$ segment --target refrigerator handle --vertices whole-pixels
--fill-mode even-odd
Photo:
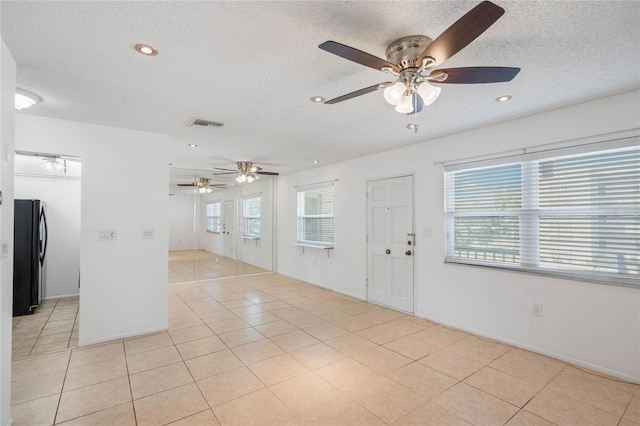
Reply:
[[[44,244],[44,247],[40,247],[40,264],[42,265],[44,261],[46,253],[48,242],[48,230],[46,217],[44,209],[41,209],[40,214],[40,223],[44,225],[44,228],[43,237],[41,241],[44,241],[43,246]]]

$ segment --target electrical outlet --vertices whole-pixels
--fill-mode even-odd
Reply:
[[[152,228],[145,228],[144,230],[143,228],[143,233],[142,238],[145,239],[154,239],[155,237],[155,230]]]
[[[543,316],[543,304],[539,303],[533,303],[533,315],[541,317]]]

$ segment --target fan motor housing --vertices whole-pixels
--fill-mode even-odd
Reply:
[[[388,62],[396,65],[402,69],[417,67],[416,60],[433,41],[431,38],[421,35],[410,36],[404,37],[393,42],[387,47],[386,54]]]

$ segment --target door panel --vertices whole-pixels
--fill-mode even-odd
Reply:
[[[402,249],[406,243],[407,239],[406,237],[407,231],[411,227],[407,223],[409,216],[406,206],[391,206],[390,211],[391,225],[392,229],[390,235],[392,239],[392,244],[396,245],[396,244],[400,245],[399,249]]]
[[[402,201],[406,200],[409,196],[407,186],[404,183],[400,184],[390,184],[390,199],[393,201]]]
[[[369,192],[370,194],[371,201],[376,202],[386,202],[387,193],[386,188],[385,186],[373,186]]]
[[[409,266],[407,260],[404,258],[393,257],[391,261],[392,265],[391,273],[392,271],[391,287],[391,293],[394,298],[404,299],[408,297],[410,292],[406,284],[409,279],[408,272]]]
[[[383,247],[386,242],[386,220],[387,212],[386,208],[380,207],[374,207],[372,213],[372,225],[373,231],[371,234],[373,244],[374,243],[382,243]]]
[[[414,298],[413,245],[408,242],[413,241],[413,176],[404,177],[373,181],[368,183],[368,268],[368,299],[374,302],[408,312],[413,312]]]
[[[384,276],[388,275],[387,269],[388,263],[385,257],[381,255],[372,255],[372,273],[376,276]],[[371,282],[372,286],[372,290],[376,293],[383,295],[389,292],[387,288],[386,289],[387,280],[379,279],[381,280],[374,280]]]

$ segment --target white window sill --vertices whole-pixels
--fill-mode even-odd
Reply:
[[[308,248],[312,248],[328,250],[333,250],[335,246],[331,245],[309,244],[310,243],[308,243],[291,243],[294,245],[301,247]]]

